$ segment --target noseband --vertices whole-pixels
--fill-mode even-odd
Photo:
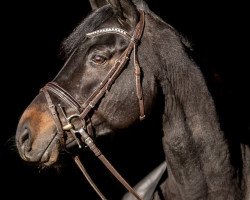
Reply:
[[[117,28],[108,28],[102,29],[86,34],[86,37],[93,38],[105,34],[119,34],[130,40],[128,46],[122,54],[119,59],[117,59],[114,65],[110,70],[105,78],[83,104],[81,104],[69,93],[55,82],[48,82],[41,90],[44,94],[50,111],[53,117],[57,129],[57,133],[62,146],[65,147],[65,134],[71,133],[75,140],[77,141],[79,148],[81,148],[81,143],[83,143],[93,151],[94,153],[110,171],[127,189],[131,193],[139,200],[141,200],[141,198],[125,180],[115,169],[104,156],[95,144],[92,138],[93,136],[93,129],[89,115],[90,111],[93,110],[101,99],[114,83],[121,73],[126,65],[133,51],[135,74],[135,78],[136,92],[139,103],[140,116],[140,120],[145,119],[144,105],[141,81],[141,70],[138,59],[137,50],[138,42],[140,41],[144,27],[144,20],[145,22],[144,12],[140,11],[140,20],[136,26],[132,36],[124,30]],[[91,185],[102,199],[106,199],[102,193],[100,192],[91,179],[80,161],[78,155],[73,158]],[[57,106],[53,103],[50,93],[55,95],[63,102],[72,108],[76,112],[69,117],[59,103]],[[60,114],[64,117],[62,121]]]

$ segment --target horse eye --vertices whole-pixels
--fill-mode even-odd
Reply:
[[[95,63],[93,64],[98,64],[99,65],[104,64],[107,60],[107,58],[103,56],[99,55],[94,55],[91,60],[91,62]]]

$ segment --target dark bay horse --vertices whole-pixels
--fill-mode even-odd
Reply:
[[[17,127],[16,142],[19,153],[22,159],[33,164],[47,166],[56,166],[60,160],[62,152],[71,152],[71,147],[87,145],[97,156],[101,156],[99,150],[95,145],[94,141],[109,135],[120,135],[125,138],[129,138],[127,143],[120,146],[128,148],[135,147],[136,151],[140,152],[144,158],[148,158],[150,169],[156,162],[148,154],[160,153],[166,162],[167,175],[163,177],[154,191],[152,199],[178,199],[193,200],[197,199],[244,200],[250,200],[250,154],[247,146],[242,145],[239,159],[242,163],[240,168],[234,164],[230,147],[230,143],[221,129],[212,97],[208,90],[205,80],[199,68],[195,62],[189,55],[189,44],[176,30],[151,11],[143,0],[89,0],[93,10],[63,43],[64,51],[67,61],[53,81],[45,85],[24,112]],[[140,160],[135,161],[134,165],[140,166]],[[151,199],[144,193],[143,199]],[[148,146],[155,142],[157,137],[157,145]],[[128,199],[133,197],[123,197]]]

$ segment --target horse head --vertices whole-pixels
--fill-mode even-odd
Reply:
[[[52,82],[62,88],[77,102],[76,106],[69,103],[52,89],[48,92],[52,102],[56,106],[56,110],[61,124],[65,123],[64,113],[67,116],[74,116],[81,113],[86,107],[92,106],[91,110],[84,114],[84,121],[90,121],[95,137],[115,132],[118,130],[125,129],[138,122],[140,117],[143,117],[141,112],[149,114],[152,106],[154,97],[156,93],[156,87],[154,69],[147,65],[145,61],[148,59],[144,50],[147,42],[143,37],[144,23],[137,28],[141,15],[134,4],[129,1],[115,2],[98,7],[99,3],[92,1],[93,13],[86,18],[64,42],[64,49],[69,58],[62,69]],[[16,137],[17,145],[21,157],[26,161],[48,165],[56,163],[60,151],[63,145],[59,141],[59,135],[57,127],[44,92],[46,85],[26,109],[23,114],[18,125]],[[74,140],[71,134],[64,134],[66,145]],[[140,75],[143,81],[137,79],[139,71],[135,67],[136,64],[138,68],[143,68],[143,74]],[[104,93],[96,103],[93,94],[97,96],[100,91]],[[139,38],[132,38],[139,27],[141,32]],[[139,99],[144,98],[143,105],[139,105]],[[137,54],[140,55],[137,64]],[[119,63],[125,66],[118,67]],[[80,105],[80,111],[76,108]],[[101,83],[104,87],[99,87]]]
[[[164,152],[164,158],[167,163],[168,176],[161,185],[162,197],[172,199],[237,199],[244,196],[243,190],[235,177],[236,171],[230,161],[229,145],[220,127],[212,97],[207,87],[202,72],[188,53],[189,44],[176,30],[151,11],[143,0],[117,0],[91,0],[90,3],[93,10],[63,43],[64,51],[67,59],[61,70],[52,82],[45,85],[24,112],[18,124],[16,135],[16,142],[19,153],[23,160],[41,165],[52,166],[57,164],[61,152],[66,150],[77,143],[81,148],[82,142],[92,147],[92,141],[101,136],[120,132],[136,125],[153,122],[151,138],[155,137],[156,132],[160,130],[162,134],[161,147]],[[96,154],[100,153],[93,148]]]

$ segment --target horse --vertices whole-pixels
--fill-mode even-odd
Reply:
[[[247,146],[241,146],[241,159],[242,163],[240,168],[235,165],[229,142],[220,126],[214,102],[200,68],[190,55],[190,44],[178,31],[153,12],[143,0],[89,0],[92,11],[63,42],[63,46],[66,59],[65,64],[55,78],[44,86],[23,113],[18,124],[16,134],[16,144],[20,157],[27,162],[42,166],[57,166],[63,154],[69,154],[83,172],[102,200],[106,199],[90,178],[79,159],[77,146],[81,149],[86,148],[94,153],[129,192],[121,199],[152,199],[156,200],[165,199],[187,200],[204,199],[250,199],[250,169],[249,150]],[[132,178],[125,180],[102,153],[102,138],[110,136],[122,138],[122,142],[117,145],[123,149],[122,156],[131,157],[133,153],[147,159],[147,170],[151,171],[133,188],[129,183],[139,181]],[[149,156],[158,152],[156,161]],[[134,159],[133,166],[141,164]],[[121,159],[121,151],[115,156]],[[132,153],[127,150],[134,145]],[[137,171],[138,175],[142,169],[138,167]],[[115,145],[111,140],[109,144]],[[153,170],[153,166],[158,166]]]

